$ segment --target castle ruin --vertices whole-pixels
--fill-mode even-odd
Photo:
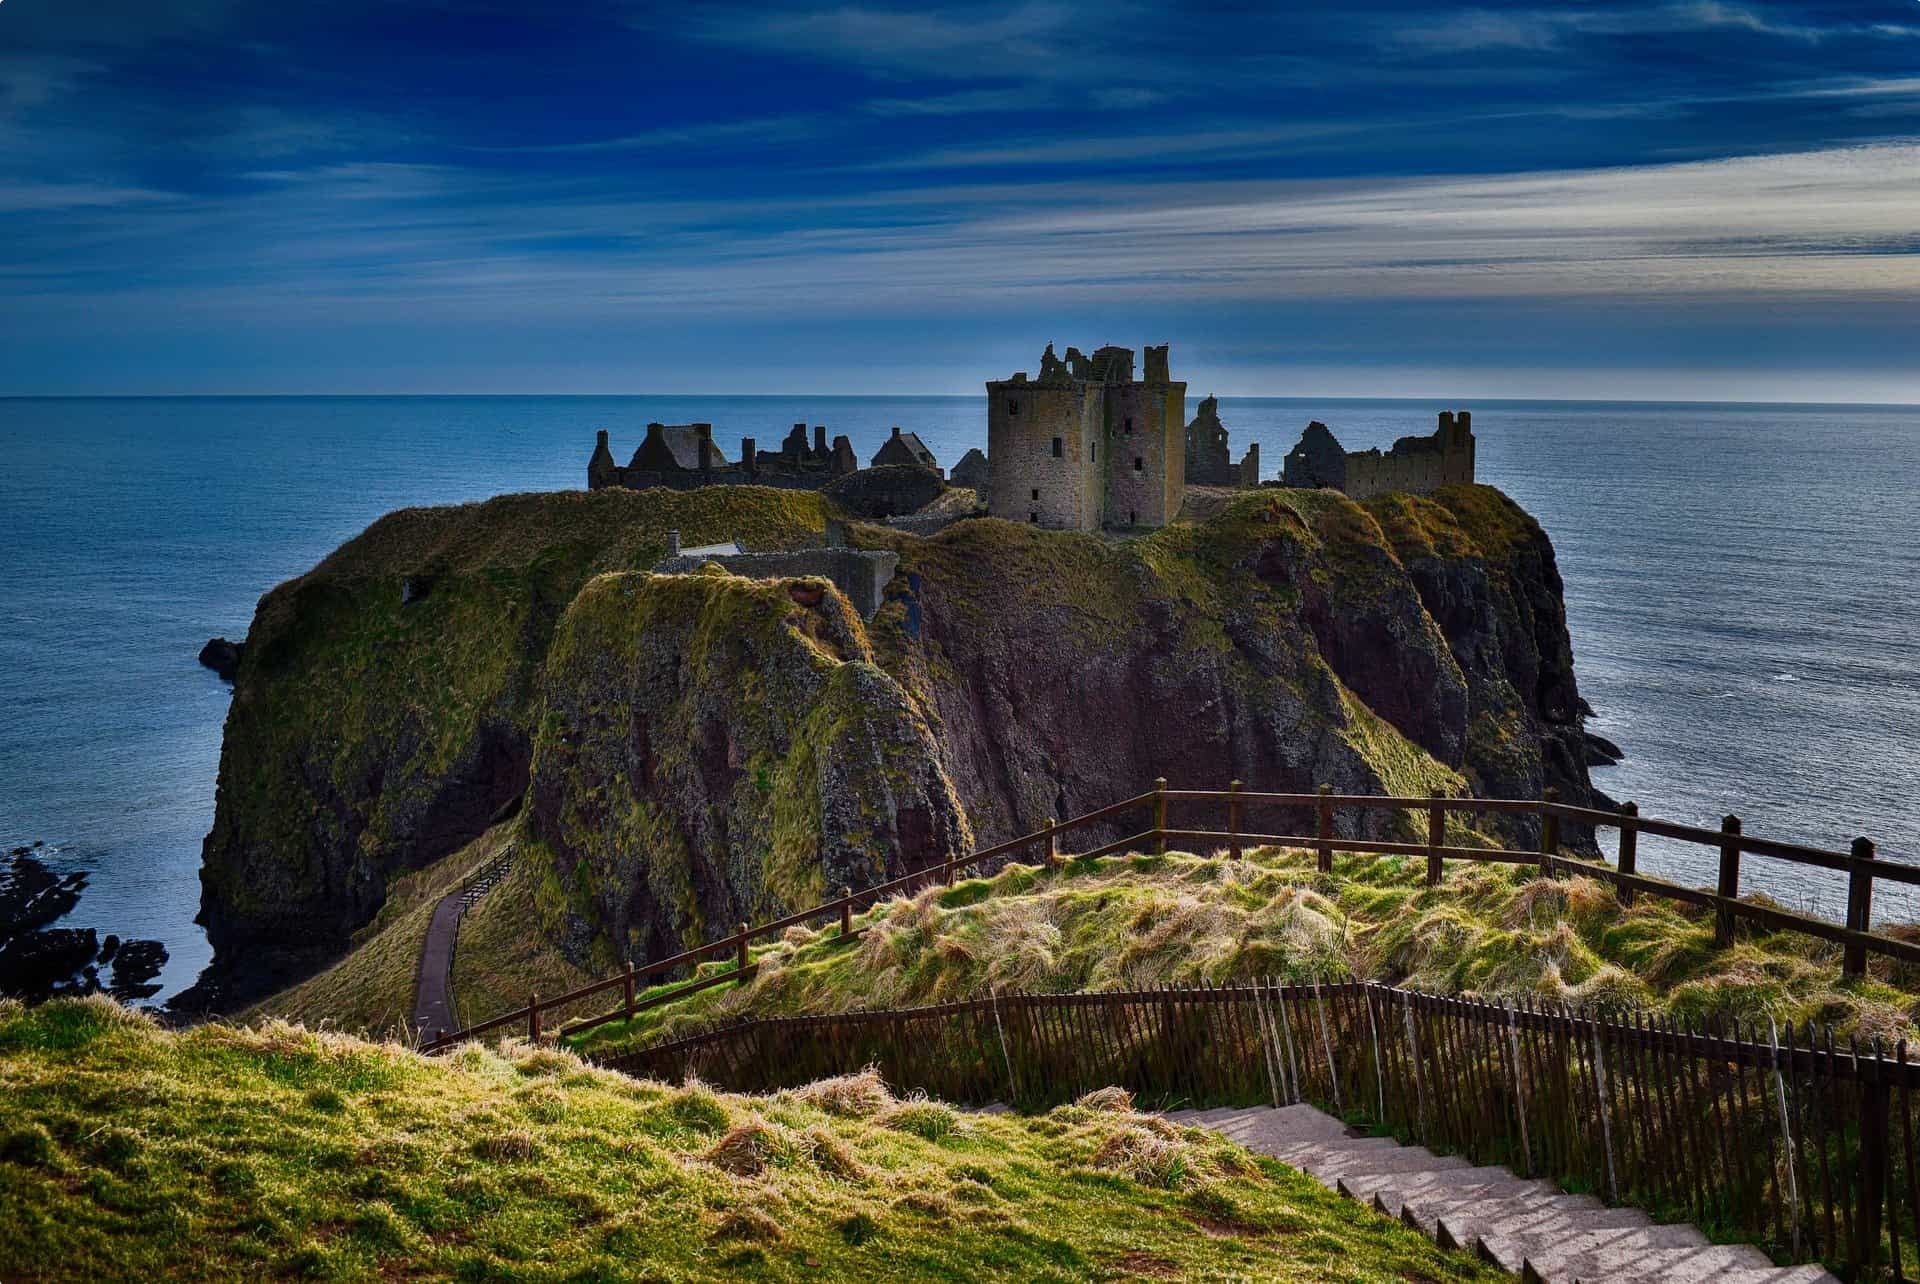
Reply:
[[[1237,465],[1232,461],[1228,431],[1219,418],[1217,397],[1209,396],[1200,403],[1196,417],[1187,425],[1185,448],[1185,484],[1192,486],[1253,488],[1259,485],[1259,447],[1257,442],[1250,444],[1245,455]]]
[[[1167,345],[1144,349],[1144,378],[1136,382],[1132,349],[1107,346],[1087,355],[1070,346],[1063,361],[1049,344],[1042,355],[1039,376],[1031,380],[1025,371],[987,385],[990,474],[988,504],[991,515],[1057,529],[1089,531],[1107,527],[1158,527],[1173,521],[1182,506],[1185,483],[1185,383],[1170,380]]]
[[[1355,500],[1393,492],[1426,493],[1448,485],[1474,483],[1475,447],[1470,411],[1439,412],[1437,430],[1429,436],[1401,436],[1385,454],[1376,448],[1358,452],[1346,452],[1325,424],[1313,420],[1283,462],[1282,482],[1289,487],[1326,487],[1340,490]]]
[[[742,438],[740,461],[730,462],[712,439],[711,424],[666,425],[649,422],[645,438],[626,466],[617,465],[609,447],[609,433],[600,429],[588,469],[589,490],[615,486],[636,489],[659,486],[683,490],[718,484],[747,484],[792,489],[818,489],[858,470],[858,460],[846,435],[837,436],[829,448],[824,426],[815,426],[810,446],[805,423],[794,424],[777,453],[758,452],[754,438]]]

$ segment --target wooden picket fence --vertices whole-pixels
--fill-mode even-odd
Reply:
[[[852,916],[879,901],[1022,857],[1051,866],[1062,861],[1061,837],[1088,828],[1127,834],[1073,854],[1082,859],[1129,851],[1164,852],[1172,842],[1202,851],[1223,850],[1237,860],[1248,846],[1278,846],[1313,850],[1320,873],[1333,874],[1336,853],[1423,857],[1429,884],[1439,884],[1447,861],[1532,865],[1545,875],[1581,874],[1608,880],[1624,904],[1641,895],[1655,895],[1714,910],[1718,943],[1730,944],[1738,919],[1841,943],[1845,975],[1862,975],[1870,952],[1920,964],[1920,944],[1870,931],[1875,880],[1920,886],[1920,867],[1877,858],[1873,842],[1857,838],[1845,853],[1745,835],[1737,817],[1727,816],[1717,832],[1640,815],[1632,802],[1615,812],[1563,804],[1551,788],[1539,800],[1339,795],[1324,785],[1311,794],[1251,791],[1235,780],[1226,790],[1173,790],[1160,778],[1148,792],[985,848],[926,867],[756,926],[741,923],[731,935],[549,998],[530,994],[528,1004],[458,1031],[439,1031],[423,1048],[432,1053],[492,1032],[518,1029],[533,1038],[574,1035],[715,986],[748,980],[756,971],[748,953],[751,942],[772,940],[792,926],[837,920],[842,936],[860,935]],[[1848,908],[1844,925],[1740,898],[1743,853],[1841,872],[1848,878]],[[1636,868],[1641,833],[1712,847],[1720,855],[1717,887],[1710,892],[1642,874]],[[1527,817],[1540,837],[1535,851],[1449,844],[1448,817],[1489,814]],[[1617,860],[1612,866],[1563,855],[1561,833],[1563,824],[1618,831]],[[648,980],[728,957],[734,968],[691,980],[668,991],[639,997]],[[1201,805],[1224,813],[1224,829],[1171,828],[1168,815],[1174,805],[1188,811]],[[1121,819],[1146,811],[1145,828],[1129,834]],[[1278,817],[1281,825],[1248,826],[1249,812]],[[1424,835],[1424,841],[1366,836],[1394,831]],[[1367,815],[1393,812],[1382,824],[1368,825]],[[1312,833],[1287,831],[1289,821]]]
[[[1920,1237],[1920,1171],[1914,1158],[1919,1067],[1906,1050],[1836,1046],[1830,1031],[1682,1021],[1648,1014],[1586,1014],[1534,1004],[1492,1005],[1361,983],[1290,985],[1265,982],[1107,993],[1005,994],[921,1009],[748,1019],[601,1058],[601,1064],[638,1076],[765,1093],[872,1066],[898,1091],[918,1090],[955,1103],[1047,1108],[1108,1084],[1127,1088],[1147,1107],[1307,1103],[1419,1143],[1596,1194],[1763,1247],[1783,1261],[1823,1261],[1852,1279],[1912,1276]]]

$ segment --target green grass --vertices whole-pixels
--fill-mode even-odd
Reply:
[[[1439,993],[1587,1006],[1645,1006],[1695,1018],[1711,1014],[1833,1024],[1839,1032],[1894,1039],[1910,1035],[1918,976],[1877,960],[1867,978],[1842,980],[1837,949],[1795,934],[1742,931],[1730,949],[1715,949],[1711,916],[1648,896],[1624,910],[1597,878],[1540,879],[1531,868],[1450,862],[1441,887],[1425,888],[1423,860],[1340,856],[1332,879],[1316,874],[1311,853],[1261,849],[1241,862],[1184,853],[1068,861],[1055,871],[1015,864],[996,875],[886,903],[855,919],[864,934],[844,943],[835,924],[819,932],[799,928],[753,954],[759,972],[746,984],[714,988],[583,1035],[582,1049],[603,1049],[697,1029],[722,1016],[926,1005],[1009,989],[1060,992],[1269,976],[1291,981],[1373,979]]]
[[[409,1028],[418,965],[432,915],[440,899],[504,851],[511,838],[511,825],[497,826],[469,845],[431,865],[398,878],[388,889],[388,898],[372,922],[356,934],[353,949],[338,962],[308,980],[279,993],[245,1014],[249,1019],[275,1017],[312,1025],[331,1025],[385,1037]]]
[[[1103,1098],[1034,1118],[966,1116],[926,1101],[901,1102],[863,1076],[754,1099],[629,1080],[549,1049],[468,1047],[443,1060],[280,1023],[249,1031],[214,1025],[174,1034],[99,998],[0,1008],[0,1278],[48,1280],[422,1277],[513,1280],[699,1280],[740,1279],[1067,1280],[1147,1276],[1292,1280],[1492,1280],[1491,1271],[1210,1133],[1175,1128]]]

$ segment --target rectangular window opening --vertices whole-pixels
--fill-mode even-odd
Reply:
[[[1030,512],[1030,522],[1036,524],[1039,522],[1039,514],[1037,512]]]
[[[1133,468],[1135,472],[1143,472],[1143,457],[1136,457],[1133,464]]]
[[[1016,399],[1008,401],[1008,414],[1010,417],[1017,416],[1019,412],[1019,403]]]
[[[1057,436],[1052,438],[1052,456],[1056,458],[1063,458],[1063,439]]]
[[[1034,501],[1038,501],[1040,497],[1040,491],[1036,488],[1031,490],[1031,499]]]
[[[1090,443],[1090,461],[1097,461],[1097,443]]]

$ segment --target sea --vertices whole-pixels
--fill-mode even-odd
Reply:
[[[66,924],[161,940],[171,953],[157,1001],[191,983],[210,955],[195,915],[228,687],[195,660],[206,638],[244,636],[257,598],[391,509],[582,486],[596,428],[607,428],[620,458],[639,445],[646,422],[708,421],[730,455],[743,435],[775,445],[793,423],[824,424],[869,457],[894,424],[917,432],[945,465],[986,441],[979,397],[636,397],[0,399],[0,851],[36,842],[56,870],[87,870],[91,882]],[[1507,491],[1541,521],[1558,550],[1580,687],[1596,713],[1589,726],[1625,749],[1625,761],[1594,773],[1601,788],[1651,815],[1710,827],[1735,812],[1750,833],[1837,849],[1867,834],[1885,858],[1920,863],[1920,407],[1504,401],[1472,403],[1480,479]],[[1311,418],[1327,422],[1350,450],[1432,430],[1440,402],[1290,398],[1221,398],[1236,453],[1258,441],[1268,477]],[[1838,915],[1845,902],[1842,875],[1747,857],[1744,881],[1793,907]],[[1698,885],[1713,882],[1714,853],[1648,839],[1641,868]],[[1920,904],[1885,887],[1875,908],[1883,920],[1920,921]]]

